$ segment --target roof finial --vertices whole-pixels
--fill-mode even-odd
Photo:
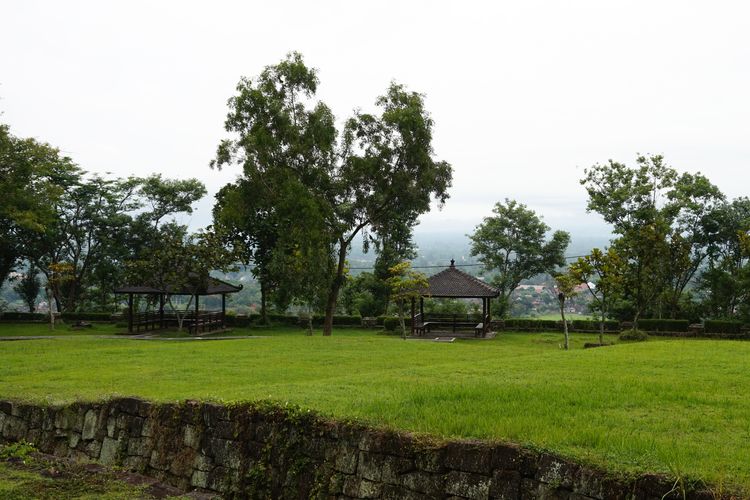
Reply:
[[[450,267],[453,268],[455,267],[455,260],[453,259],[451,259],[450,263]]]

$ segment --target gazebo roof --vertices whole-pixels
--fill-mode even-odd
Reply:
[[[428,278],[429,288],[428,290],[423,291],[423,295],[429,295],[433,297],[444,298],[493,298],[499,296],[499,291],[493,287],[473,276],[460,270],[455,267],[455,261],[451,260],[451,266]]]
[[[177,287],[168,286],[163,289],[161,289],[145,285],[127,285],[119,287],[114,290],[115,293],[128,294],[158,295],[159,294],[184,295],[196,295],[195,289],[187,286]],[[198,291],[197,295],[213,295],[231,293],[236,293],[243,289],[242,285],[236,286],[216,278],[209,276],[206,281],[206,286]]]

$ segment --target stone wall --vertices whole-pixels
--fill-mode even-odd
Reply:
[[[673,483],[665,478],[649,475],[627,481],[610,477],[604,473],[549,454],[526,450],[512,445],[465,441],[439,441],[409,434],[373,429],[357,423],[333,422],[301,410],[249,404],[231,406],[189,401],[181,404],[156,404],[136,399],[126,398],[103,402],[51,407],[0,401],[0,434],[5,442],[25,440],[36,445],[41,451],[59,456],[119,466],[160,479],[181,489],[200,489],[219,493],[226,498],[390,498],[397,499],[464,498],[644,499],[661,498],[672,489]],[[687,491],[687,498],[713,498],[707,492]],[[675,490],[664,498],[683,498]]]

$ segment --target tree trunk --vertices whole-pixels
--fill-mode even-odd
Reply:
[[[261,324],[268,325],[267,308],[267,292],[266,287],[264,283],[265,279],[260,281],[261,295]]]
[[[603,339],[605,320],[604,312],[602,311],[600,315],[599,330],[599,337],[600,345],[604,345],[603,340]]]
[[[332,332],[333,318],[339,292],[343,282],[343,277],[347,252],[348,244],[345,240],[341,239],[338,244],[340,244],[336,274],[335,278],[333,279],[326,303],[323,331],[323,336],[330,336]]]
[[[559,301],[560,303],[560,309],[563,326],[564,334],[564,349],[567,350],[569,349],[569,335],[567,322],[565,317],[564,308],[564,304],[565,302],[564,299]]]
[[[405,326],[404,313],[403,308],[404,302],[403,298],[398,301],[398,308],[399,320],[401,329],[402,337],[404,340],[406,337],[406,333]]]

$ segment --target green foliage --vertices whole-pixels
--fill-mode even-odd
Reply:
[[[595,331],[599,330],[600,325],[600,321],[582,320],[576,320],[571,321],[572,328],[575,330],[591,331]],[[615,332],[619,331],[620,325],[619,321],[604,321],[604,330],[608,332]]]
[[[739,321],[723,320],[706,320],[704,323],[704,332],[708,334],[720,333],[733,334],[740,334],[742,331],[743,323]]]
[[[400,324],[400,320],[401,319],[397,318],[388,317],[383,320],[383,325],[385,330],[391,332],[395,332],[397,328],[399,328]]]
[[[629,329],[631,330],[626,330],[620,333],[618,339],[622,341],[644,341],[648,339],[648,336],[646,332],[638,329]]]
[[[34,445],[31,443],[21,441],[21,442],[0,445],[0,460],[15,459],[26,460],[31,454],[37,451]]]
[[[550,229],[535,212],[513,200],[506,199],[504,204],[499,202],[494,206],[492,217],[486,217],[471,236],[471,256],[477,256],[487,271],[497,272],[491,281],[500,291],[498,316],[505,317],[509,312],[508,299],[523,279],[527,279],[542,273],[551,272],[557,267],[564,265],[564,253],[570,241],[570,235],[563,231],[556,231],[550,240],[546,241],[546,234]]]
[[[232,212],[228,224],[239,229],[241,243],[261,251],[261,258],[277,262],[262,279],[278,286],[278,297],[287,301],[301,300],[311,307],[325,295],[325,334],[329,334],[340,290],[345,281],[347,253],[356,236],[369,229],[377,236],[384,254],[395,249],[398,256],[408,253],[410,230],[419,215],[429,210],[433,197],[441,204],[447,199],[452,173],[450,165],[432,158],[432,120],[425,109],[422,96],[393,83],[376,102],[380,115],[358,112],[345,122],[339,141],[333,114],[325,104],[314,99],[318,81],[315,69],[308,68],[299,53],[290,53],[282,62],[266,68],[254,81],[243,77],[237,87],[237,95],[230,100],[225,128],[233,136],[220,143],[213,166],[241,164],[244,175],[241,181],[253,185],[254,206],[237,209],[231,202],[223,204],[218,213]],[[305,273],[294,272],[295,267],[305,269]],[[321,276],[311,277],[311,271],[320,272]],[[323,257],[333,260],[325,265]]]
[[[424,301],[424,310],[429,313],[448,314],[455,314],[464,315],[468,313],[468,306],[465,300],[456,299],[434,298],[426,298]]]
[[[561,322],[557,320],[529,319],[515,318],[506,318],[504,321],[505,329],[512,331],[516,330],[525,331],[560,331],[562,328]]]
[[[687,332],[690,322],[686,320],[656,319],[640,319],[638,323],[639,328],[646,331],[661,332]]]
[[[402,335],[406,336],[405,313],[405,305],[407,301],[418,299],[429,287],[429,283],[426,276],[422,273],[412,270],[409,262],[402,262],[390,268],[390,277],[385,281],[390,289],[391,300],[396,303],[398,312]]]
[[[38,270],[32,261],[29,265],[25,272],[17,281],[12,288],[21,298],[27,306],[30,313],[34,313],[36,308],[36,301],[41,289],[41,282],[38,276]]]

